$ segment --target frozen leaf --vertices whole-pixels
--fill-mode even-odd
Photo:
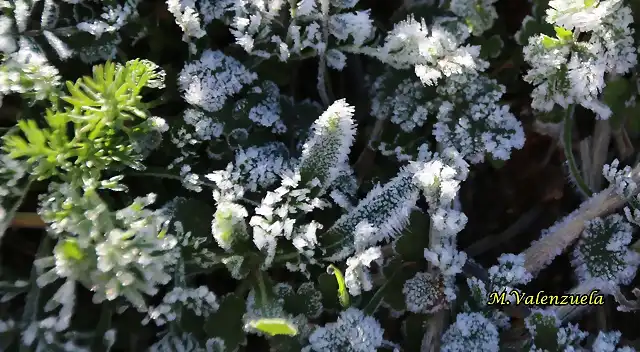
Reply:
[[[272,336],[279,335],[284,335],[295,336],[298,332],[294,324],[291,323],[284,319],[270,318],[272,319],[263,319],[251,320],[248,324],[253,328]]]
[[[354,108],[347,104],[345,100],[337,100],[312,125],[313,133],[304,145],[299,165],[299,169],[304,181],[308,182],[317,179],[322,187],[328,187],[338,176],[347,158],[354,139],[355,129],[353,118]]]

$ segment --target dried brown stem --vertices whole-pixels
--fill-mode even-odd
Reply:
[[[564,251],[571,243],[579,237],[585,226],[585,222],[601,216],[606,215],[617,210],[625,204],[626,200],[617,194],[613,186],[610,187],[594,195],[588,200],[581,204],[579,208],[567,216],[558,224],[551,228],[552,232],[540,240],[533,243],[528,249],[524,251],[525,259],[525,267],[530,273],[534,274],[538,272],[554,259],[558,255]],[[631,178],[636,182],[640,182],[640,166],[636,166],[631,173]]]

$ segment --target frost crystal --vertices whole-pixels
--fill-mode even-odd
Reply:
[[[259,147],[250,147],[246,149],[239,149],[236,154],[234,165],[240,175],[240,182],[245,185],[247,189],[254,192],[260,189],[265,189],[274,184],[280,179],[280,175],[286,170],[290,169],[290,161],[287,157],[287,148],[281,143],[274,143]]]
[[[473,163],[483,162],[486,153],[496,160],[509,160],[512,149],[521,149],[524,145],[524,132],[521,124],[509,110],[509,106],[501,105],[499,101],[505,91],[505,87],[490,79],[481,76],[464,81],[468,82],[462,91],[457,88],[465,84],[458,81],[459,76],[455,76],[446,81],[444,85],[439,85],[436,90],[444,97],[454,97],[448,101],[444,101],[439,107],[437,114],[437,122],[434,126],[433,134],[438,142],[456,149]],[[458,91],[458,97],[454,94]]]
[[[166,2],[168,10],[175,18],[176,24],[179,25],[184,33],[183,39],[186,43],[190,41],[190,37],[199,38],[203,37],[206,33],[201,26],[198,10],[194,0],[167,0]]]

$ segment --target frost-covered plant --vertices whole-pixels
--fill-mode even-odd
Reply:
[[[608,285],[627,284],[632,280],[640,263],[640,254],[629,248],[631,243],[633,230],[632,225],[624,221],[623,217],[616,213],[604,219],[597,218],[589,222],[575,248],[573,263],[576,268],[576,272],[581,283],[592,282],[595,288],[606,292]]]
[[[567,109],[570,104],[578,104],[593,111],[598,118],[607,119],[611,114],[610,108],[600,101],[599,96],[606,84],[605,75],[609,74],[624,75],[636,64],[637,52],[633,47],[633,29],[629,28],[633,21],[631,9],[618,0],[606,0],[580,3],[576,1],[557,0],[549,2],[546,21],[555,26],[556,38],[542,34],[531,37],[524,51],[525,60],[533,67],[523,78],[536,86],[532,95],[533,99],[532,108],[550,112],[555,103]],[[581,39],[580,34],[589,33],[588,40]]]
[[[510,33],[503,2],[478,0],[379,2],[352,0],[35,0],[0,1],[0,134],[0,350],[71,351],[252,351],[315,352],[564,350],[631,351],[617,331],[586,332],[569,322],[579,310],[562,306],[532,307],[522,313],[524,328],[513,317],[513,294],[535,294],[536,274],[556,256],[571,247],[576,283],[568,294],[583,294],[595,289],[618,300],[620,310],[635,309],[621,291],[633,283],[640,260],[634,230],[640,223],[639,172],[609,161],[611,138],[618,150],[630,138],[637,91],[634,4],[621,0],[535,0],[518,33]],[[491,219],[478,219],[475,193],[485,177],[500,182],[514,170],[500,167],[524,149],[531,109],[540,120],[565,110],[561,136],[571,178],[587,201],[549,229],[525,251],[492,252],[480,258],[460,247],[485,235],[477,230],[498,226]],[[586,121],[577,105],[592,111],[598,119],[593,138],[580,143],[580,158],[573,157],[574,122]],[[600,170],[612,186],[591,197],[599,188]],[[515,165],[518,180],[530,177]],[[485,271],[478,262],[494,263]],[[507,299],[491,305],[496,295]]]

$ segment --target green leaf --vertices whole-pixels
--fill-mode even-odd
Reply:
[[[66,256],[64,257],[70,258],[76,260],[81,260],[84,256],[78,245],[76,240],[74,239],[65,239],[61,246],[62,250],[62,253]]]
[[[342,306],[346,308],[350,305],[350,297],[346,287],[344,277],[341,271],[335,266],[332,264],[328,266],[327,271],[329,274],[333,274],[335,276],[338,286],[338,291],[337,289],[339,301]]]
[[[297,291],[293,293],[293,290],[288,291],[283,295],[278,295],[284,299],[284,305],[285,311],[294,315],[302,314],[311,319],[316,318],[323,312],[323,306],[322,302],[323,296],[321,292],[315,288],[314,282],[306,282],[301,284]]]
[[[403,260],[408,262],[413,261],[420,261],[424,259],[424,249],[429,246],[429,234],[430,220],[428,215],[419,210],[416,210],[411,213],[410,218],[409,225],[402,233],[399,237],[393,244],[394,251],[401,256]]]
[[[262,318],[264,319],[253,320],[248,322],[249,326],[260,331],[265,333],[271,336],[282,335],[294,336],[297,335],[298,331],[295,325],[291,323],[284,319],[276,318]]]
[[[322,295],[322,302],[325,309],[340,309],[340,304],[335,293],[338,289],[338,285],[334,276],[327,273],[323,273],[318,276],[318,288]]]
[[[482,57],[491,59],[499,56],[504,46],[504,42],[499,35],[496,34],[486,39],[482,38],[480,45],[481,45],[481,55]]]
[[[572,40],[573,39],[573,35],[572,31],[566,29],[560,26],[554,26],[554,28],[557,38],[558,38],[563,42],[568,42]]]
[[[555,39],[546,35],[542,35],[542,44],[545,48],[550,49],[554,48],[560,45],[560,41],[557,39]]]

